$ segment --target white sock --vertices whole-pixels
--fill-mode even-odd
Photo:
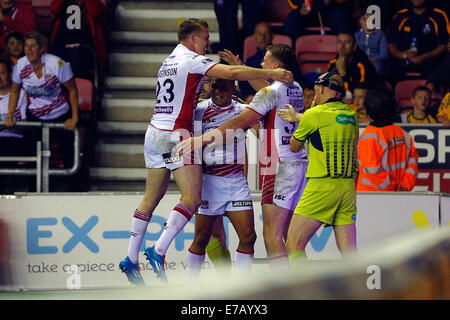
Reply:
[[[169,215],[165,228],[161,235],[155,244],[155,252],[165,257],[165,255],[172,241],[188,222],[192,216],[191,212],[187,208],[180,204],[178,204]]]
[[[235,267],[241,271],[250,271],[253,261],[253,253],[246,253],[236,250],[235,257]]]
[[[188,275],[191,280],[197,280],[204,262],[205,260],[205,254],[202,255],[194,253],[189,250],[188,249],[187,258],[187,269]]]
[[[276,268],[280,268],[284,269],[289,270],[289,260],[287,255],[282,255],[280,256],[269,258],[269,266],[271,269]]]
[[[131,261],[136,264],[138,263],[139,251],[143,241],[147,227],[151,219],[152,214],[148,213],[142,213],[136,209],[133,216],[132,223],[130,239],[128,250],[127,254]]]

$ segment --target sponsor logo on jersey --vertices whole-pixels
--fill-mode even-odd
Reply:
[[[281,139],[282,137],[282,145],[289,145],[290,143],[290,137],[286,136],[282,136]]]
[[[244,200],[240,201],[233,201],[232,203],[232,207],[247,207],[252,206],[252,201],[248,200]]]
[[[277,194],[275,196],[274,194],[274,199],[276,200],[280,200],[283,201],[287,198],[286,197],[285,195]]]
[[[339,114],[336,118],[336,122],[343,125],[350,124],[354,126],[356,125],[356,121],[354,116],[351,116],[343,114]]]
[[[173,111],[173,106],[156,106],[154,110],[154,113],[158,113],[171,114]]]
[[[259,93],[261,93],[268,94],[270,91],[270,87],[266,87],[261,89],[257,92]]]
[[[205,58],[207,59],[203,59],[201,62],[206,65],[207,64],[211,63],[212,61],[213,63],[213,60],[209,58]]]

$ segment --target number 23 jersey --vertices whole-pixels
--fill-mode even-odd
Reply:
[[[181,43],[174,50],[164,61],[157,74],[156,103],[150,124],[157,129],[171,131],[179,129],[185,129],[193,132],[193,111],[197,103],[200,91],[203,85],[204,74],[217,63],[205,56],[196,53],[190,50]]]

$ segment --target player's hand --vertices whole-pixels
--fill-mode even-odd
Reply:
[[[230,51],[226,49],[223,50],[225,51],[219,51],[218,53],[220,58],[225,61],[230,65],[243,65],[243,63],[239,57],[239,55],[235,55]]]
[[[283,109],[279,110],[277,114],[282,120],[290,122],[295,122],[299,121],[299,115],[301,115],[301,114],[296,112],[293,106],[289,104],[287,104],[285,105],[289,108],[287,109]]]
[[[203,144],[202,143],[202,136],[198,136],[200,137],[191,137],[180,142],[176,147],[176,154],[179,155],[186,155],[192,153],[192,151],[202,148]]]
[[[8,113],[6,117],[4,119],[4,124],[9,127],[14,126],[16,122],[16,120],[13,114]]]
[[[71,131],[73,131],[78,121],[78,120],[74,118],[69,118],[71,119],[67,119],[64,123],[65,129]]]
[[[294,81],[292,72],[289,71],[281,68],[277,68],[272,70],[272,74],[271,79],[276,81],[280,81],[285,83],[289,83]]]

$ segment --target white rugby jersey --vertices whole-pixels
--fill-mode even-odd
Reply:
[[[266,129],[260,133],[260,139],[262,143],[262,154],[270,158],[274,157],[281,161],[289,161],[306,158],[306,153],[304,149],[297,153],[290,151],[290,139],[297,128],[298,122],[292,123],[282,120],[276,113],[281,109],[286,109],[286,104],[292,104],[296,111],[302,113],[304,109],[303,96],[303,92],[301,86],[296,82],[288,84],[276,81],[270,85],[258,91],[249,105],[247,107],[263,116],[261,123],[261,129]]]
[[[158,129],[172,131],[178,129],[186,129],[192,132],[193,128],[193,111],[197,103],[199,95],[202,89],[204,76],[207,71],[216,64],[213,60],[190,50],[181,43],[174,50],[164,61],[158,72],[157,82],[156,103],[150,124]]]
[[[203,157],[203,173],[223,177],[235,177],[243,175],[243,165],[245,157],[245,134],[236,134],[236,138],[233,144],[220,144],[217,146],[213,143],[209,144],[204,150]],[[224,107],[220,107],[214,104],[211,98],[199,103],[194,111],[194,132],[197,137],[204,133],[213,130],[229,120],[237,117],[246,106],[233,100],[229,106]]]
[[[16,121],[25,121],[26,119],[27,98],[24,90],[21,90],[20,93],[18,103],[16,108],[14,114]],[[10,97],[10,93],[4,95],[0,95],[0,122],[3,122],[7,115],[8,111],[8,106]],[[13,128],[11,129],[6,129],[0,130],[0,137],[8,137],[21,138],[23,135],[17,132],[17,130]]]
[[[44,53],[42,56],[42,78],[38,78],[26,56],[20,58],[14,67],[12,80],[17,84],[21,85],[28,95],[30,103],[28,107],[29,111],[35,116],[43,120],[54,119],[68,112],[70,108],[62,91],[61,84],[66,82],[73,78],[73,74],[69,63],[65,62],[58,57],[51,54]]]

